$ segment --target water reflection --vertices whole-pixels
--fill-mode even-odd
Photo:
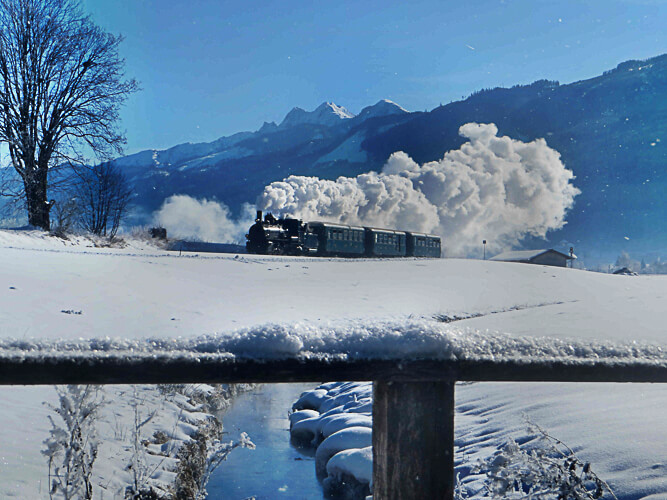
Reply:
[[[256,390],[238,397],[232,406],[222,417],[225,432],[230,439],[236,439],[240,432],[246,432],[257,446],[256,450],[240,449],[234,450],[213,475],[207,488],[210,499],[240,500],[254,497],[258,500],[281,499],[308,500],[323,498],[322,489],[316,477],[313,456],[314,450],[299,450],[290,444],[288,411],[303,391],[314,388],[317,384],[267,384]]]

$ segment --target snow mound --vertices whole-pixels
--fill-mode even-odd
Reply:
[[[328,461],[337,453],[341,451],[353,448],[361,448],[371,446],[372,442],[372,429],[368,427],[356,426],[352,426],[339,431],[326,438],[317,448],[315,459],[317,476],[326,476],[327,469],[326,468]]]
[[[339,478],[346,474],[350,475],[360,482],[366,483],[372,486],[372,471],[373,467],[372,458],[372,446],[363,448],[347,449],[338,453],[331,458],[327,464],[327,473],[329,477],[334,477]]]

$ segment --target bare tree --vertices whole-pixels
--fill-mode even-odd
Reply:
[[[51,211],[51,222],[52,224],[51,233],[62,238],[67,238],[67,235],[75,224],[80,214],[79,204],[77,198],[68,193],[64,193],[54,201],[53,207]]]
[[[100,159],[108,159],[112,153],[120,153],[125,140],[116,127],[119,109],[129,94],[139,89],[135,80],[124,80],[124,61],[118,56],[118,48],[122,38],[105,32],[82,14],[78,0],[0,0],[0,140],[8,144],[11,162],[21,178],[30,225],[48,230],[50,226],[48,196],[48,169],[59,165],[83,162],[84,153],[91,152]]]
[[[80,222],[82,227],[91,233],[112,238],[116,235],[122,220],[126,213],[133,192],[127,179],[119,168],[109,163],[105,163],[89,169],[82,170],[74,191],[78,202]]]

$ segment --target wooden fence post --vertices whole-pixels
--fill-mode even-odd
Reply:
[[[373,389],[373,500],[423,499],[452,500],[454,491],[454,381],[394,382],[374,381]]]

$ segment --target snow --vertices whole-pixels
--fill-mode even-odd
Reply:
[[[367,161],[367,152],[361,147],[362,143],[365,139],[365,131],[359,131],[344,141],[337,147],[327,154],[319,158],[315,164],[332,162],[345,160],[354,163],[363,163]]]
[[[343,120],[351,119],[356,116],[343,107],[331,102],[325,102],[312,111],[308,112],[298,107],[293,108],[286,116],[278,127],[282,129],[305,124],[317,125],[334,126],[338,124]]]
[[[208,155],[195,158],[185,161],[178,168],[179,171],[198,169],[202,169],[208,166],[215,166],[218,162],[229,159],[241,159],[253,155],[253,151],[247,148],[236,146],[219,152],[215,152]]]
[[[36,232],[0,230],[0,356],[12,358],[51,356],[112,356],[255,357],[417,358],[464,359],[561,360],[572,364],[598,362],[667,366],[665,334],[667,286],[666,276],[613,276],[577,270],[512,263],[450,259],[357,260],[210,254],[180,256],[131,239],[124,248],[101,248],[93,240],[81,237],[65,241]],[[469,459],[491,455],[509,436],[526,437],[524,414],[591,461],[596,472],[624,493],[619,499],[666,495],[667,424],[664,415],[665,385],[527,384],[476,384],[457,387],[457,444]],[[52,387],[3,387],[0,432],[1,496],[44,496],[46,463],[40,452],[50,429],[42,401],[55,401]],[[337,414],[350,413],[348,423],[360,433],[366,432],[370,409],[370,386],[326,384],[301,407],[321,411],[320,416],[302,414],[292,427],[310,427],[310,440],[339,435]],[[120,446],[110,439],[97,473],[117,488],[128,477],[112,461]],[[175,405],[160,412],[155,429],[178,429],[184,439],[202,413],[185,405],[194,420],[174,425]],[[131,417],[128,387],[105,386],[108,400],[129,402],[104,406],[119,411],[122,423]],[[114,436],[114,415],[106,413],[107,434]],[[331,473],[340,474],[347,460],[340,457]],[[364,474],[352,466],[354,478]]]
[[[342,451],[333,456],[327,463],[327,475],[335,477],[340,476],[343,474],[348,474],[354,477],[358,481],[363,483],[372,484],[372,447],[347,449]]]
[[[572,448],[583,461],[590,462],[595,473],[609,483],[619,499],[662,498],[667,494],[667,429],[663,409],[667,394],[667,386],[662,384],[499,383],[463,383],[456,386],[455,447],[455,467],[472,499],[483,496],[482,476],[469,473],[472,467],[504,446],[510,438],[527,445],[536,440],[536,432],[529,427],[536,425]],[[356,418],[370,419],[371,408],[367,405],[363,415],[352,413],[350,408],[338,406],[334,418],[323,413],[298,423],[308,422],[312,434],[309,440],[316,448],[316,469],[320,475],[326,468],[327,482],[340,481],[347,475],[363,483],[370,484],[372,477],[372,447],[364,447],[357,441],[360,428]],[[369,401],[368,393],[372,384],[359,382],[319,387],[303,394],[301,400],[306,400],[312,392],[317,392],[321,410],[323,405],[338,397],[338,392],[360,395],[359,401]],[[333,436],[338,436],[335,441],[317,429],[326,429],[328,421],[344,424]],[[292,436],[297,438],[302,427],[294,425],[291,430]],[[324,389],[328,394],[323,398],[319,395]]]
[[[222,137],[210,143],[186,143],[175,146],[165,150],[149,150],[143,151],[114,160],[115,164],[123,168],[137,168],[151,166],[161,167],[179,164],[185,161],[208,156],[217,153],[223,153],[227,150],[235,151],[234,146],[253,135],[251,132],[240,132],[227,137]]]
[[[145,484],[162,490],[174,480],[175,452],[183,441],[189,440],[197,429],[196,423],[208,417],[175,399],[167,400],[152,386],[102,386],[100,400],[105,400],[97,424],[98,437],[103,440],[94,466],[92,479],[96,498],[106,494],[111,498],[123,498],[125,489],[133,480],[132,472],[128,468],[133,435],[134,405],[139,405],[137,410],[141,420],[146,419],[152,410],[156,410],[155,415],[141,431],[140,440],[151,439],[155,432],[161,431],[175,438],[163,445],[164,449],[151,445],[155,454],[147,453],[143,454],[148,474]],[[57,395],[52,386],[21,387],[17,386],[2,386],[0,390],[4,406],[0,410],[0,466],[0,498],[48,498],[49,487],[46,458],[39,451],[45,448],[43,441],[48,437],[51,426],[49,420],[50,415],[58,423],[57,418],[47,405],[57,405]]]
[[[316,446],[315,460],[316,474],[323,479],[325,487],[344,481],[346,475],[354,478],[361,483],[370,484],[372,477],[372,428],[371,407],[372,388],[370,383],[337,382],[324,384],[315,389],[304,392],[293,406],[294,411],[290,416],[290,433],[292,440],[303,446]],[[303,410],[306,406],[312,409]]]
[[[376,104],[364,108],[357,116],[357,120],[363,121],[364,120],[375,117],[409,113],[409,112],[396,103],[387,99],[379,100]]]
[[[351,426],[337,432],[327,437],[317,448],[315,457],[316,473],[320,476],[325,474],[328,461],[339,452],[355,448],[364,448],[372,445],[372,429],[366,426]]]

